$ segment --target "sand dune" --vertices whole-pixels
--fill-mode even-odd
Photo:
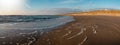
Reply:
[[[70,15],[75,16],[88,15],[100,15],[113,16],[120,16],[120,10],[110,10],[104,9],[106,10],[98,10],[85,12],[78,12],[74,13],[64,14],[65,15]]]

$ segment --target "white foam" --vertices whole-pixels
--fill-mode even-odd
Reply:
[[[68,35],[72,33],[72,31],[68,31],[69,32],[65,34],[61,37],[69,36]]]
[[[5,37],[0,37],[1,38],[7,38]]]
[[[83,32],[87,29],[86,28],[82,28],[80,32],[77,33],[77,34],[70,37],[67,39],[71,39],[76,37],[82,34],[83,33],[85,33]]]
[[[77,45],[81,45],[88,39],[87,35],[80,44]]]

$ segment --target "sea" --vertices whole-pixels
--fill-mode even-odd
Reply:
[[[54,15],[10,15],[8,16],[0,16],[0,45],[31,45],[36,41],[37,41],[39,37],[40,37],[45,33],[53,30],[60,27],[61,26],[62,26],[70,22],[74,21],[74,17],[70,16],[66,16]]]

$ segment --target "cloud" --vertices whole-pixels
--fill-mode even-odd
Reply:
[[[82,2],[84,0],[65,0],[59,3],[61,4],[65,4],[76,3]]]
[[[54,9],[50,9],[38,10],[26,10],[22,11],[24,10],[20,11],[0,11],[0,15],[55,15],[67,13],[78,12],[82,11],[80,9],[76,9],[66,8],[52,8]]]
[[[41,10],[31,11],[30,11],[26,14],[37,15],[51,15],[62,14],[66,13],[77,12],[82,11],[78,9],[76,9],[64,8],[56,8],[52,9]]]

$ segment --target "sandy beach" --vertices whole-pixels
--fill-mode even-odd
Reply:
[[[72,22],[65,25],[66,26],[59,27],[59,28],[52,31],[48,32],[42,35],[44,36],[40,37],[38,41],[33,44],[34,45],[120,45],[120,17],[118,16],[113,16],[103,15],[105,16],[101,15],[91,15],[93,16],[85,15],[79,16],[78,14],[77,16],[75,15],[72,16],[75,18],[75,21]]]
[[[65,25],[65,26],[59,28],[55,30],[49,32],[45,34],[41,37],[39,39],[34,45],[120,45],[120,17],[106,16],[74,16],[76,20],[76,21],[70,23]]]

